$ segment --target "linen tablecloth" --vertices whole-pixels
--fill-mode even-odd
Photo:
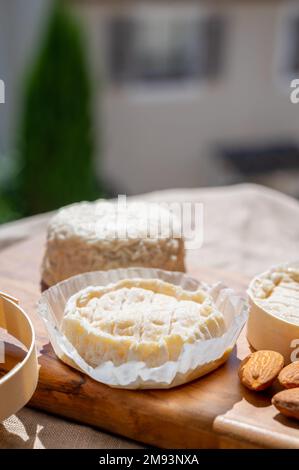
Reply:
[[[204,241],[202,248],[196,251],[196,257],[201,266],[207,266],[241,273],[250,277],[274,264],[287,261],[297,261],[299,257],[299,203],[289,197],[264,187],[250,184],[244,184],[228,187],[201,189],[181,189],[162,191],[140,196],[149,200],[167,202],[202,202],[204,210],[204,223],[203,227]],[[121,449],[141,447],[137,443],[99,431],[87,426],[78,425],[43,413],[25,408],[0,424],[0,448],[117,448]],[[46,214],[17,222],[0,227],[0,249],[27,238],[34,233],[45,230],[49,215]],[[195,257],[191,250],[187,255],[187,263],[189,256]]]

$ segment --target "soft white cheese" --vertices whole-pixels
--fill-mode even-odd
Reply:
[[[141,267],[158,268],[173,271],[184,271],[184,242],[180,235],[180,222],[172,213],[165,208],[157,204],[148,204],[141,202],[131,202],[123,207],[115,202],[101,200],[91,203],[85,202],[74,204],[59,210],[49,223],[48,229],[46,250],[42,265],[42,280],[48,287],[74,275],[91,271],[133,267],[137,266]]]
[[[106,361],[112,361],[115,365],[119,365],[130,360],[143,361],[150,367],[156,367],[170,360],[177,360],[185,344],[205,340],[223,335],[225,331],[225,326],[223,314],[217,310],[211,298],[203,291],[191,292],[159,280],[128,279],[105,287],[91,287],[83,290],[71,297],[67,303],[62,324],[62,331],[87,363],[95,367]]]
[[[278,267],[256,278],[251,289],[255,302],[265,310],[292,323],[299,325],[299,269],[283,266],[282,267]]]

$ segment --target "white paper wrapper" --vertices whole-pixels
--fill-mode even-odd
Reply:
[[[129,268],[87,273],[75,276],[52,287],[43,293],[38,304],[38,312],[43,319],[49,334],[50,340],[55,352],[60,359],[73,367],[82,371],[95,380],[113,387],[130,389],[147,388],[170,388],[182,384],[206,374],[225,362],[233,348],[247,318],[247,305],[244,299],[239,296],[232,290],[220,283],[210,286],[179,272],[171,272],[155,269]],[[187,290],[194,291],[201,288],[210,292],[219,310],[223,313],[227,330],[225,334],[220,337],[185,345],[178,361],[169,361],[158,367],[150,368],[142,361],[131,361],[116,367],[111,361],[107,361],[95,368],[87,364],[68,340],[61,332],[60,327],[66,302],[74,294],[80,290],[89,286],[104,286],[128,278],[157,278],[173,284],[178,285]]]

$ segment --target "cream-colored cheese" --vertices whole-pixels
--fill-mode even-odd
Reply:
[[[205,340],[223,335],[225,331],[225,325],[222,313],[217,310],[210,297],[203,291],[191,292],[160,280],[127,279],[105,287],[90,287],[79,292],[70,298],[66,305],[64,317],[62,323],[62,331],[88,364],[94,367],[106,361],[111,361],[117,366],[130,360],[143,361],[150,367],[156,367],[170,360],[176,362],[185,344]]]
[[[284,319],[292,323],[299,325],[299,270],[291,267],[281,266],[283,267],[277,267],[255,279],[251,288],[252,295],[255,302],[265,310],[274,315]]]
[[[100,200],[92,203],[84,202],[63,208],[53,217],[48,226],[47,244],[42,266],[42,281],[49,286],[77,274],[92,271],[132,267],[136,266],[158,268],[171,271],[184,271],[184,242],[180,236],[180,224],[176,217],[163,207],[156,204],[148,204],[141,202],[132,202],[123,207],[114,202]]]

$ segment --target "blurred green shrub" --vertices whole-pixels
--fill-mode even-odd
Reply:
[[[16,171],[15,163],[15,159],[11,158],[4,154],[0,154],[0,224],[14,220],[22,216],[22,213],[18,210],[15,198],[15,186],[14,182]]]
[[[24,216],[55,209],[78,200],[92,200],[99,195],[96,184],[93,158],[94,148],[91,103],[91,87],[85,55],[84,43],[79,25],[69,12],[64,2],[60,0],[55,2],[46,33],[36,60],[30,72],[26,83],[18,146],[20,170],[17,177],[17,205]]]
[[[22,214],[17,211],[13,203],[4,195],[0,194],[0,224],[12,221],[13,220],[20,218]]]

